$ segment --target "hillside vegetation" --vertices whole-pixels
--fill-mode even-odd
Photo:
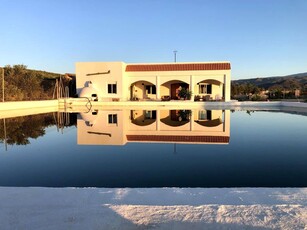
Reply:
[[[258,78],[248,79],[236,80],[232,81],[232,96],[234,97],[238,95],[259,94],[262,91],[268,91],[269,97],[274,98],[283,98],[287,97],[289,98],[294,97],[295,90],[300,90],[300,95],[305,95],[307,92],[307,73],[300,73],[291,75],[274,77]]]
[[[33,70],[27,69],[27,66],[23,65],[16,65],[12,66],[8,65],[4,67],[4,89],[5,101],[35,100],[48,99],[52,99],[56,81],[61,75],[56,73],[52,73],[38,70]],[[2,97],[2,80],[1,78],[0,94]],[[2,72],[0,76],[2,76]]]
[[[233,83],[238,84],[252,84],[258,87],[262,88],[267,89],[278,86],[287,89],[298,88],[302,89],[306,87],[307,87],[307,73],[301,73],[299,74],[290,75],[286,76],[274,77],[259,78],[247,79],[237,80],[233,81]]]

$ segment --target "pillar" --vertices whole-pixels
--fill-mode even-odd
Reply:
[[[156,110],[156,131],[159,131],[160,129],[160,110]]]
[[[192,93],[190,101],[194,101],[194,91],[193,93],[194,85],[194,79],[192,75],[190,75],[190,87],[189,85],[190,90]]]
[[[160,92],[160,77],[158,76],[156,76],[156,99],[159,100],[161,99]]]

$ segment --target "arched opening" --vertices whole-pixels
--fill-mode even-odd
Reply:
[[[195,115],[198,117],[194,117],[194,122],[202,126],[207,127],[214,127],[218,126],[223,123],[222,118],[221,120],[222,114],[219,114],[215,113],[211,110],[199,110],[197,114]]]
[[[153,124],[156,120],[156,110],[131,110],[130,116],[131,120],[132,123],[139,126],[147,126]]]
[[[195,120],[196,123],[202,126],[207,127],[215,127],[220,125],[221,123],[222,125],[222,120],[219,118],[212,120],[199,121],[201,120]]]
[[[169,116],[168,116],[164,118],[160,119],[161,122],[169,126],[176,127],[184,125],[190,122],[191,112],[191,110],[170,110]]]
[[[208,79],[206,80],[205,80],[198,82],[194,88],[194,100],[197,101],[220,100],[222,100],[224,97],[224,84],[218,80]]]
[[[184,89],[189,90],[189,84],[188,84],[185,82],[177,80],[171,80],[173,81],[169,81],[162,84],[160,88],[160,96],[161,94],[162,98],[164,97],[170,97],[170,99],[175,100],[179,100],[180,98],[180,97],[179,93],[181,89]]]
[[[131,91],[130,99],[133,100],[147,100],[156,99],[156,85],[151,83],[147,81],[138,81],[131,84],[130,93]]]

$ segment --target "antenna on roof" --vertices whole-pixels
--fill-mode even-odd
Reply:
[[[174,55],[174,61],[176,64],[176,56],[177,50],[175,50],[173,51]]]

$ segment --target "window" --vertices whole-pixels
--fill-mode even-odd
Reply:
[[[146,94],[156,94],[156,86],[154,85],[146,85]]]
[[[117,124],[117,114],[109,114],[108,117],[108,123],[111,124]]]
[[[212,115],[212,111],[210,110],[200,110],[198,114],[198,120],[211,120]]]
[[[117,92],[117,85],[115,84],[108,84],[108,93],[111,94],[116,94]]]
[[[145,119],[156,119],[156,111],[155,110],[147,111],[149,110],[145,111]]]
[[[206,110],[200,110],[198,116],[198,120],[206,120],[207,116]]]
[[[199,93],[202,94],[212,94],[212,85],[210,84],[199,84]]]

